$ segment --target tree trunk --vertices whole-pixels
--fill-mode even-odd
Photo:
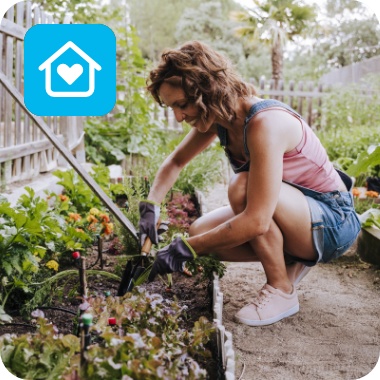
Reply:
[[[279,80],[283,79],[283,50],[280,38],[277,38],[272,47],[272,57],[271,55],[272,63],[272,78],[274,81],[274,88],[277,89]]]

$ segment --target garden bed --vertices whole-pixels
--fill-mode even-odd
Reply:
[[[30,296],[25,298],[22,288],[15,290],[4,311],[14,319],[7,322],[7,315],[2,315],[6,323],[0,324],[0,335],[16,334],[18,338],[14,337],[14,341],[36,339],[32,346],[45,339],[42,332],[46,333],[46,329],[55,328],[50,332],[61,336],[53,345],[60,353],[59,345],[68,338],[78,343],[78,317],[80,309],[84,311],[83,304],[88,303],[79,296],[81,290],[78,271],[70,252],[58,256],[54,254],[43,260],[45,266],[39,265],[45,276],[39,278],[43,285],[30,287],[35,297],[25,308],[25,300],[30,300]],[[185,355],[190,355],[183,364],[188,367],[190,375],[203,368],[209,379],[219,379],[223,376],[219,360],[220,354],[218,350],[215,332],[209,335],[216,328],[212,326],[213,317],[212,308],[212,285],[211,277],[201,280],[201,274],[192,268],[193,277],[180,274],[173,274],[173,284],[169,290],[165,283],[158,279],[151,283],[144,283],[135,289],[132,298],[142,296],[149,306],[149,300],[156,298],[163,300],[159,302],[173,308],[168,315],[169,323],[171,316],[177,313],[174,325],[174,336],[184,334],[198,343],[183,347]],[[83,210],[82,216],[78,213],[67,211],[66,207],[74,202],[74,194],[54,195],[57,209],[63,211],[74,240],[68,243],[72,250],[80,246],[77,233],[83,234],[82,229],[95,233],[95,218],[99,219],[99,226],[108,238],[103,242],[103,263],[98,261],[99,244],[95,234],[94,246],[86,249],[86,265],[89,269],[87,275],[89,311],[94,314],[95,321],[90,350],[94,347],[94,343],[108,344],[103,335],[105,329],[103,312],[97,310],[94,304],[108,303],[107,293],[111,294],[111,306],[117,309],[118,298],[113,296],[117,294],[120,280],[110,277],[116,275],[120,277],[125,266],[126,257],[115,252],[112,236],[112,228],[108,216],[92,207],[90,212]],[[191,223],[197,216],[199,205],[187,196],[173,195],[168,203],[168,216],[174,226],[181,231],[186,231]],[[43,201],[36,199],[31,191],[23,200],[25,209],[16,208],[16,215],[5,206],[8,218],[19,219],[27,212],[35,214],[34,210],[46,211]],[[2,349],[2,355],[8,355],[13,346],[8,341]],[[71,180],[67,174],[58,174],[64,176],[64,182],[71,188]],[[74,369],[78,371],[78,353],[73,357]],[[122,245],[126,243],[125,236],[116,235]],[[57,366],[52,365],[44,371],[57,370]],[[63,274],[58,281],[50,282],[49,278],[55,278]],[[39,355],[36,348],[35,361],[39,361]],[[124,253],[137,250],[130,248],[126,251],[124,245]],[[130,334],[130,330],[125,329],[123,336]],[[126,295],[126,300],[122,302],[128,304],[130,296]],[[136,204],[128,206],[135,212]],[[33,312],[35,309],[42,310],[43,314]],[[33,255],[46,252],[40,250]],[[45,327],[45,323],[52,323],[49,327]],[[85,189],[78,194],[86,194]],[[40,247],[43,240],[35,246]],[[77,209],[82,204],[77,202]],[[24,358],[15,362],[23,362]],[[183,210],[178,210],[182,204]],[[9,223],[4,218],[3,223]],[[103,336],[100,340],[96,336]],[[26,374],[22,372],[15,375]],[[162,333],[158,332],[157,338]],[[168,364],[169,369],[173,364]],[[7,366],[12,370],[13,366]],[[68,366],[67,361],[64,367]]]
[[[169,292],[164,283],[158,279],[151,283],[143,284],[139,288],[150,294],[160,294],[165,300],[176,301],[179,306],[184,308],[179,324],[180,328],[190,331],[198,320],[203,316],[212,322],[212,290],[210,281],[199,281],[199,275],[192,277],[176,273],[173,277],[173,285]],[[59,332],[63,334],[76,334],[76,314],[82,301],[77,292],[79,285],[77,276],[73,277],[66,281],[62,289],[52,289],[54,296],[48,308],[41,308],[46,318],[54,324]],[[26,320],[15,312],[11,312],[13,319],[12,324],[0,325],[0,335],[16,333],[18,335],[36,332],[36,319]],[[102,296],[108,291],[115,295],[119,286],[118,282],[99,275],[90,275],[88,279],[88,286],[89,296]],[[215,336],[204,347],[210,352],[204,356],[196,357],[200,367],[206,369],[209,379],[217,379],[218,367],[217,352]],[[114,272],[114,256],[104,255],[109,264],[105,266],[104,270]],[[96,260],[96,256],[87,258],[89,262]]]

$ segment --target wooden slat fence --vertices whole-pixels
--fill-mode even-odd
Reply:
[[[4,189],[10,183],[21,180],[32,179],[40,173],[52,170],[57,166],[59,157],[57,151],[41,132],[35,124],[21,108],[19,104],[5,88],[0,84],[0,188]],[[0,25],[0,71],[9,78],[19,92],[23,93],[24,84],[23,79],[23,42],[26,31],[35,24],[51,24],[57,21],[38,7],[33,7],[30,1],[21,1],[8,10]],[[84,163],[83,117],[45,117],[45,121],[53,132],[64,142],[66,147],[75,152],[78,159]],[[70,18],[66,18],[65,23],[71,23]]]
[[[305,83],[301,81],[296,84],[294,80],[289,81],[287,88],[282,80],[280,81],[276,90],[274,86],[274,80],[266,80],[265,77],[261,77],[258,86],[252,79],[251,81],[255,86],[259,94],[259,96],[265,99],[269,98],[276,99],[285,103],[292,107],[295,110],[305,119],[312,128],[316,128],[316,121],[319,117],[322,103],[322,98],[325,90],[321,84],[316,85],[312,82]],[[181,125],[175,119],[173,111],[170,109],[160,109],[157,116],[161,119],[166,119],[169,130],[173,130],[182,131]]]
[[[296,84],[294,80],[289,81],[288,87],[285,87],[284,81],[280,80],[276,89],[274,85],[274,80],[265,80],[265,76],[260,78],[259,86],[255,85],[260,97],[265,98],[270,98],[279,100],[290,106],[300,114],[308,123],[314,129],[316,119],[320,116],[320,112],[322,103],[323,92],[324,90],[321,84],[316,85],[312,82],[305,83],[301,81]]]

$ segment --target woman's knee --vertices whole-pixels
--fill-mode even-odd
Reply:
[[[246,206],[247,200],[247,188],[248,172],[242,172],[234,175],[231,179],[229,185],[228,192],[228,196],[231,207],[235,214],[238,214],[243,212]]]
[[[189,231],[189,235],[190,237],[198,235],[203,232],[202,223],[200,223],[200,219],[196,219],[190,226]]]

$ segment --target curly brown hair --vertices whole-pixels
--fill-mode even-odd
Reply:
[[[156,68],[151,71],[147,80],[147,89],[152,95],[157,103],[163,106],[159,93],[160,86],[165,82],[182,88],[187,99],[198,107],[200,111],[200,116],[203,121],[207,120],[210,112],[214,113],[217,117],[230,121],[236,117],[235,109],[238,98],[248,96],[256,95],[256,91],[252,84],[244,82],[234,70],[229,60],[205,44],[198,41],[191,41],[186,43],[177,49],[167,49],[162,53],[160,62]]]

